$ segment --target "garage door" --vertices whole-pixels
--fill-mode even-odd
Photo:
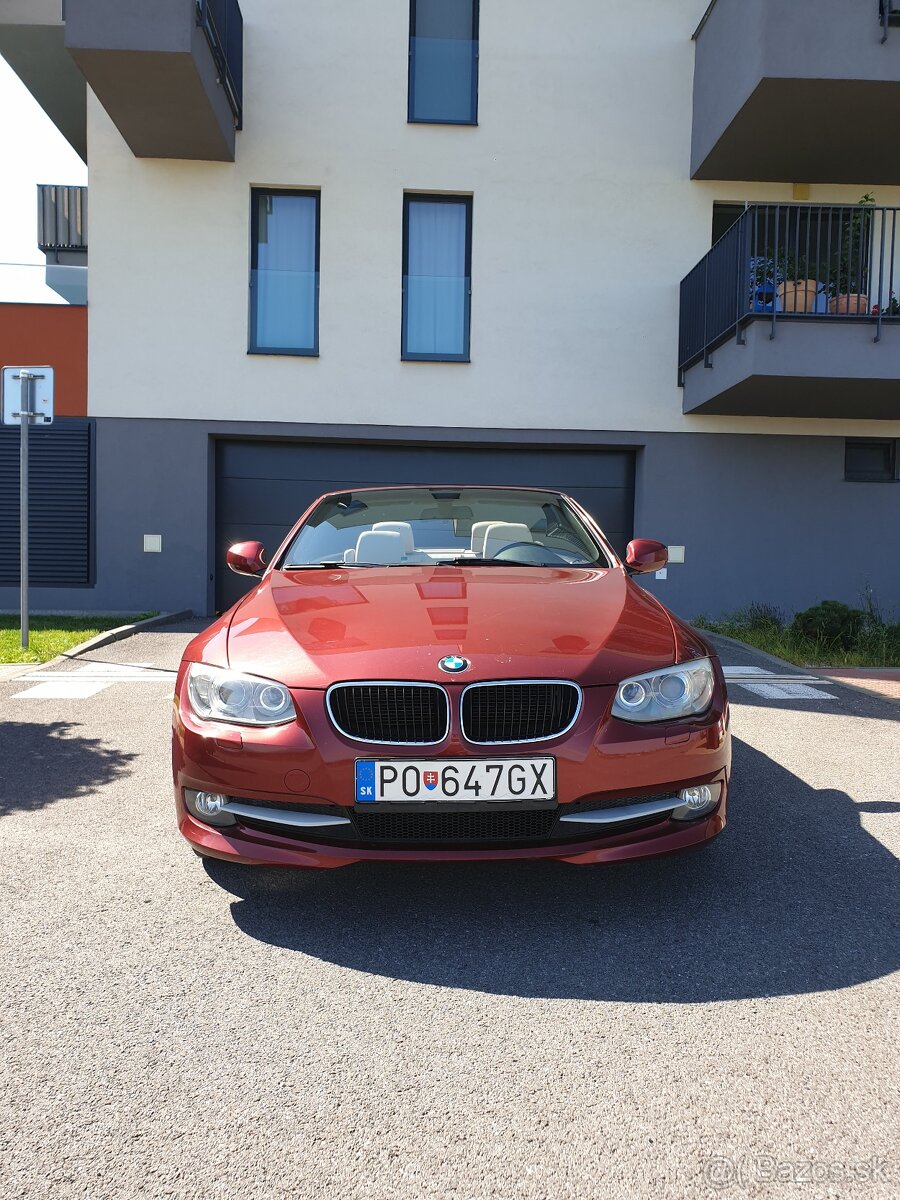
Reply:
[[[620,449],[580,451],[386,445],[220,440],[216,449],[216,607],[221,612],[246,592],[249,582],[227,570],[224,564],[227,547],[240,540],[260,540],[271,554],[300,515],[322,492],[383,484],[455,484],[532,486],[563,489],[593,514],[618,550],[622,552],[633,530],[634,451]]]

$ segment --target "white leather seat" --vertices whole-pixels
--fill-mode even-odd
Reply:
[[[480,521],[473,524],[471,535],[471,553],[477,557],[484,557],[485,538],[487,531],[492,525],[498,523],[493,521]]]
[[[356,544],[355,562],[382,565],[399,565],[403,559],[402,540],[399,533],[385,530],[372,530],[360,534]]]
[[[414,564],[419,563],[429,563],[434,561],[431,556],[423,551],[416,550],[414,543],[414,535],[410,524],[406,522],[400,522],[385,521],[374,523],[373,531],[395,532],[400,536],[403,549],[403,561]]]
[[[508,545],[519,542],[532,542],[533,538],[529,527],[523,523],[515,523],[495,522],[490,525],[485,536],[484,558],[491,559]]]
[[[407,555],[414,550],[414,540],[412,528],[409,523],[398,521],[383,521],[375,523],[372,527],[373,532],[383,531],[396,533],[400,536],[403,554]]]

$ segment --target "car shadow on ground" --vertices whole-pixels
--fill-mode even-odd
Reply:
[[[1,721],[0,729],[0,817],[17,812],[37,811],[59,801],[93,793],[130,772],[130,763],[139,756],[108,747],[101,740],[74,733],[82,726],[66,721],[39,723]]]
[[[647,1002],[703,1002],[837,989],[882,976],[900,967],[900,944],[896,898],[900,889],[900,862],[860,825],[860,812],[900,812],[900,803],[855,804],[843,791],[813,789],[756,750],[736,740],[730,821],[724,835],[697,852],[613,866],[583,867],[547,862],[416,865],[361,865],[325,872],[254,868],[205,859],[210,878],[238,897],[231,908],[236,925],[250,937],[356,970],[434,985],[518,996]]]

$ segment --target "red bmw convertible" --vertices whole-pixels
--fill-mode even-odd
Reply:
[[[174,697],[173,766],[178,827],[199,854],[254,864],[332,868],[362,860],[418,861],[549,858],[584,864],[633,859],[697,846],[716,836],[725,825],[730,766],[729,712],[722,669],[710,646],[629,577],[664,566],[667,548],[644,538],[630,542],[623,564],[587,511],[558,491],[465,486],[372,488],[326,495],[308,509],[268,565],[259,542],[241,543],[227,553],[231,569],[259,580],[244,598],[186,647]]]

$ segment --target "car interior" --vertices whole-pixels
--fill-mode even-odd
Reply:
[[[434,492],[414,495],[409,492],[385,493],[351,493],[326,500],[299,532],[285,559],[285,567],[342,565],[347,566],[384,566],[489,564],[555,567],[593,564],[608,565],[603,552],[577,518],[557,497],[542,493],[512,497],[475,489],[469,494]],[[500,511],[493,519],[482,516],[493,509]]]

